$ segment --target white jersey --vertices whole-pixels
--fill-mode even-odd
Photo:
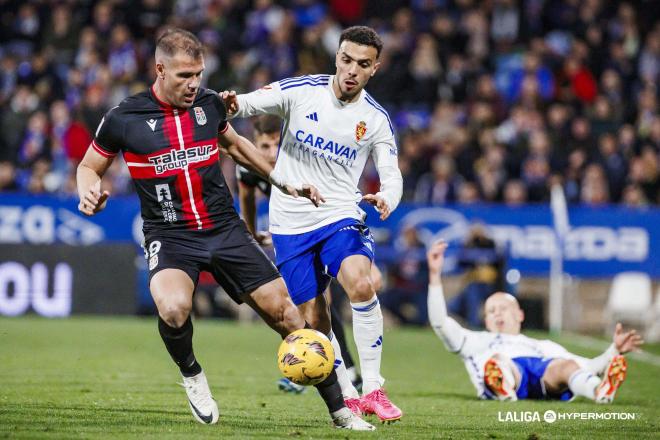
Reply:
[[[485,331],[472,331],[462,328],[462,342],[457,352],[461,357],[468,372],[470,379],[477,391],[478,396],[485,397],[483,375],[485,362],[496,353],[504,354],[510,358],[525,357],[534,357],[546,359],[562,358],[576,360],[579,364],[584,359],[569,352],[554,341],[534,339],[521,334],[516,335],[502,334]]]
[[[461,356],[471,381],[477,391],[477,395],[482,398],[487,398],[483,377],[485,362],[495,354],[505,355],[509,358],[528,357],[547,359],[568,359],[576,361],[579,366],[595,374],[602,374],[611,358],[618,353],[613,343],[603,354],[595,358],[589,359],[573,354],[560,345],[550,340],[539,340],[520,334],[513,335],[465,329],[452,318],[448,316],[442,286],[438,284],[429,285],[428,294],[428,303],[429,321],[434,331],[448,350]]]
[[[358,183],[368,158],[372,155],[381,176],[381,191],[386,191],[382,170],[393,167],[400,177],[393,126],[386,111],[363,89],[355,102],[345,103],[336,98],[332,88],[333,75],[313,75],[281,80],[251,93],[238,96],[239,110],[235,116],[244,117],[266,114],[276,114],[284,119],[281,140],[275,170],[285,181],[298,187],[304,183],[315,185],[327,202],[316,208],[306,198],[293,198],[274,187],[270,200],[270,232],[277,234],[297,234],[307,232],[346,218],[364,219],[364,213],[358,206],[362,196],[358,189]],[[398,203],[400,195],[393,200],[386,199],[392,211]]]

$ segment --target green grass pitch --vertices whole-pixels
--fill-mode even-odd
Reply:
[[[205,426],[194,421],[189,411],[183,389],[175,384],[180,378],[158,335],[156,319],[86,317],[63,320],[49,320],[33,317],[0,320],[0,438],[170,438],[313,439],[334,438],[415,439],[430,438],[477,439],[500,438],[540,439],[551,438],[660,438],[660,367],[636,360],[630,360],[628,377],[613,405],[599,406],[585,400],[570,403],[530,401],[507,403],[477,400],[459,357],[447,353],[430,329],[395,329],[386,331],[384,337],[383,374],[388,379],[386,386],[392,398],[405,411],[402,421],[392,425],[377,424],[376,433],[354,433],[331,428],[324,405],[313,389],[302,395],[285,395],[275,388],[278,372],[275,359],[279,338],[262,323],[242,325],[221,321],[195,321],[196,355],[204,367],[221,412],[219,425]],[[561,412],[602,412],[635,413],[635,420],[560,420],[552,424],[541,421],[521,422],[501,422],[506,412],[538,411],[541,416],[549,409]],[[574,352],[592,356],[598,352],[577,348],[567,338],[558,340]],[[660,346],[647,347],[651,352],[660,353]]]

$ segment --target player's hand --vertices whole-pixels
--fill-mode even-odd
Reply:
[[[639,351],[641,346],[644,342],[641,336],[633,329],[624,333],[622,323],[617,323],[615,329],[613,340],[615,347],[619,353],[624,354],[631,351]]]
[[[314,186],[309,184],[303,184],[302,189],[299,195],[309,199],[317,207],[322,203],[326,202],[325,201],[324,197],[320,194],[319,190]]]
[[[78,207],[79,211],[87,216],[91,216],[99,212],[105,208],[110,193],[107,191],[100,192],[100,180],[88,190],[81,198]]]
[[[362,201],[364,201],[370,204],[375,207],[380,214],[380,220],[383,221],[387,219],[391,213],[390,209],[385,200],[380,196],[372,194],[367,194],[362,197]]]
[[[236,92],[232,90],[233,91],[224,91],[219,93],[220,98],[222,99],[227,113],[230,116],[235,114],[238,112],[239,106],[237,97]]]
[[[266,231],[257,231],[257,232],[254,237],[258,244],[262,246],[272,246],[272,237],[270,233]]]
[[[434,274],[438,275],[441,273],[444,261],[444,253],[448,246],[448,244],[444,241],[441,240],[436,242],[431,246],[427,252],[427,261],[430,274]]]

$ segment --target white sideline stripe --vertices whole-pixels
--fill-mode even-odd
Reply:
[[[198,229],[202,229],[202,223],[195,204],[191,181],[187,164],[184,168],[184,171],[192,209],[196,220],[198,225]],[[179,115],[178,114],[178,110],[174,109],[174,113],[177,132],[179,143],[181,150],[185,150],[185,146],[183,138]]]
[[[565,336],[572,342],[585,348],[604,351],[611,343],[606,342],[596,338],[570,333],[566,333],[562,336]],[[625,356],[641,362],[660,367],[660,356],[649,353],[645,351],[640,352],[635,352],[627,353]]]

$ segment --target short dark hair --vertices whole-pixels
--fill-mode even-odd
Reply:
[[[275,133],[279,133],[281,129],[281,120],[278,116],[272,115],[262,115],[255,119],[254,125],[255,135],[270,134]]]
[[[370,46],[377,49],[377,59],[379,56],[383,47],[383,43],[380,37],[376,31],[370,27],[366,26],[353,26],[344,30],[341,34],[339,41],[339,46],[345,40],[362,45]]]
[[[180,28],[170,28],[163,32],[163,34],[158,38],[156,46],[157,50],[161,50],[166,55],[170,57],[173,56],[180,51],[184,52],[191,57],[195,59],[200,58],[203,53],[203,46],[199,39],[195,35],[188,31]]]

